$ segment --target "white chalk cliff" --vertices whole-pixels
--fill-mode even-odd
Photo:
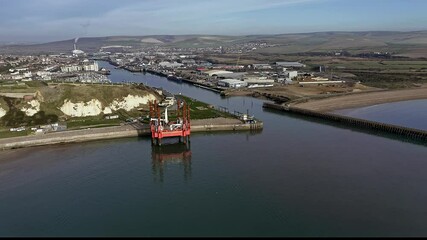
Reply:
[[[105,114],[110,114],[114,111],[121,109],[128,111],[137,108],[142,104],[148,104],[149,101],[156,100],[156,98],[154,95],[150,94],[143,96],[135,96],[130,94],[126,97],[122,98],[122,100],[116,99],[108,106],[103,107],[101,102],[97,99],[93,99],[85,103],[81,102],[74,103],[68,100],[68,99],[64,101],[64,103],[60,108],[61,111],[68,116],[77,117],[96,116],[102,113]]]
[[[74,103],[66,99],[60,109],[63,113],[69,116],[76,117],[96,116],[100,114],[102,111],[102,105],[100,101],[96,99],[93,99],[85,103],[84,102],[80,102]]]
[[[31,105],[27,107],[22,107],[20,110],[24,112],[27,116],[32,116],[39,112],[40,110],[40,102],[37,100],[33,100],[27,103],[27,104]]]
[[[4,109],[0,107],[0,118],[1,118],[6,115],[7,111],[6,113],[6,109],[5,111]]]
[[[112,102],[109,107],[110,108],[115,111],[121,109],[125,109],[123,110],[129,111],[140,106],[142,104],[148,104],[149,101],[153,101],[156,100],[155,96],[150,94],[143,97],[139,96],[134,96],[129,94],[126,98],[125,96],[122,101],[118,101],[117,99]]]

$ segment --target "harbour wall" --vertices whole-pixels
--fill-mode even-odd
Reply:
[[[304,116],[312,117],[347,125],[371,130],[384,132],[393,134],[412,139],[419,141],[427,141],[427,132],[419,129],[410,128],[389,124],[356,118],[345,116],[329,113],[324,113],[311,110],[294,107],[287,107],[277,104],[264,102],[263,107],[265,108],[274,109],[283,111]]]
[[[148,127],[135,124],[136,125],[131,125],[112,127],[68,131],[51,133],[29,136],[19,137],[0,139],[0,150],[14,149],[28,147],[48,145],[56,144],[73,143],[92,141],[109,139],[144,136],[149,137],[151,136],[151,132]],[[260,130],[264,127],[262,122],[256,122],[258,123],[244,124],[202,125],[191,126],[191,132],[205,132],[228,131],[243,131]]]

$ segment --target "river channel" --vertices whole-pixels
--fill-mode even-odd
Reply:
[[[170,81],[165,78],[149,74],[131,73],[101,62],[99,66],[108,67],[111,71],[110,79],[115,82],[131,81],[165,89],[173,93],[180,93],[217,106],[227,107],[230,111],[248,112],[265,123],[262,132],[234,132],[192,134],[190,149],[174,145],[152,148],[149,138],[130,138],[24,149],[0,152],[0,236],[427,236],[427,147],[388,136],[382,136],[262,109],[262,100],[249,97],[222,98],[219,94],[187,84]]]

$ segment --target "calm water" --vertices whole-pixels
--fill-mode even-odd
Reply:
[[[406,101],[376,105],[367,107],[353,109],[339,110],[334,112],[337,113],[349,116],[375,121],[383,122],[396,125],[414,128],[418,129],[427,130],[427,100],[412,100],[410,101]]]
[[[133,138],[5,151],[0,154],[0,236],[268,236],[427,236],[427,147],[420,145],[310,121],[262,109],[262,101],[247,97],[221,98],[218,94],[185,84],[178,84],[156,76],[130,73],[112,69],[111,79],[120,82],[126,80],[137,81],[194,97],[209,103],[252,114],[264,121],[264,130],[259,133],[236,133],[192,134],[190,148],[173,145],[152,149],[149,138]]]

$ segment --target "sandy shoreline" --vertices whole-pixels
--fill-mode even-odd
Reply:
[[[353,108],[362,107],[386,103],[404,101],[408,100],[412,100],[427,99],[427,86],[422,88],[413,89],[397,90],[389,91],[373,92],[369,92],[353,94],[343,96],[333,97],[328,98],[319,100],[310,100],[306,102],[302,103],[291,104],[291,106],[306,109],[322,112],[327,112],[336,110]]]

